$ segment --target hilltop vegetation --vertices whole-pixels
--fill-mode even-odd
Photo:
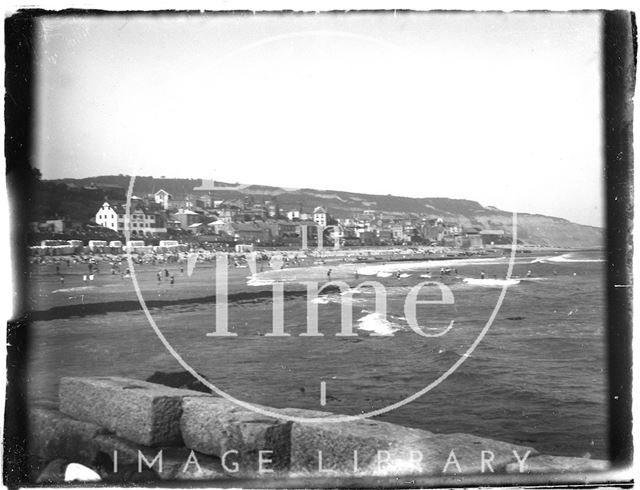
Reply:
[[[156,178],[149,176],[135,176],[134,194],[151,194],[163,189],[173,195],[184,195],[192,192],[194,188],[202,184],[202,179],[174,179]],[[73,179],[69,178],[54,180],[52,182],[71,184],[81,187],[86,187],[92,184],[118,186],[126,193],[131,180],[131,176],[119,174],[121,175],[113,175],[99,176],[80,179]]]
[[[317,206],[324,206],[334,218],[347,218],[368,209],[384,212],[397,217],[419,216],[441,217],[447,221],[456,222],[464,226],[479,226],[485,229],[503,229],[508,235],[512,233],[512,213],[492,207],[486,207],[475,201],[440,197],[416,198],[388,195],[378,195],[306,188],[292,189],[260,185],[245,185],[215,182],[215,186],[201,179],[172,179],[136,176],[134,194],[147,195],[163,189],[173,195],[182,198],[187,194],[200,195],[212,190],[215,200],[236,199],[251,196],[258,202],[266,200],[277,201],[278,207],[286,211],[300,208],[309,213]],[[52,215],[86,221],[90,220],[104,200],[124,200],[131,176],[123,175],[112,175],[78,179],[65,179],[41,182],[34,198],[33,215],[35,219],[52,219]],[[547,246],[570,247],[603,247],[603,229],[576,224],[561,218],[523,213],[517,215],[518,238],[524,243]],[[93,184],[111,186],[110,188],[83,189]],[[75,187],[69,188],[67,183]]]

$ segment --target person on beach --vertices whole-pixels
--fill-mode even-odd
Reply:
[[[170,284],[173,285],[175,281],[174,276],[175,275],[171,275],[170,280]]]
[[[485,279],[485,273],[486,272],[482,271],[480,273],[480,279]]]
[[[532,275],[532,271],[530,270],[528,270],[526,276],[527,277],[531,277]]]
[[[62,276],[60,276],[60,283],[63,284],[64,284],[64,277]]]
[[[327,278],[330,282],[331,278],[332,269],[330,269],[332,268],[328,269],[327,274]]]

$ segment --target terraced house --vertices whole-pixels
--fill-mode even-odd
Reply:
[[[130,225],[131,235],[136,236],[145,236],[160,233],[166,233],[166,229],[163,216],[158,213],[150,211],[141,206],[136,206],[132,208],[130,215]],[[97,212],[95,218],[97,224],[120,233],[124,232],[125,226],[125,217],[126,211],[124,206],[116,204],[112,205],[106,201]]]

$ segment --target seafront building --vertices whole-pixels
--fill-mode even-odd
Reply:
[[[276,199],[257,202],[253,196],[242,198],[214,201],[209,194],[198,197],[188,194],[174,201],[169,193],[162,189],[151,196],[158,210],[149,211],[138,198],[134,199],[135,205],[131,214],[132,234],[135,229],[137,236],[164,234],[169,230],[187,232],[189,237],[202,241],[254,244],[266,246],[295,246],[302,241],[302,233],[306,228],[307,238],[313,246],[318,240],[318,230],[323,229],[323,244],[334,245],[336,240],[343,246],[436,245],[468,249],[480,249],[487,245],[501,242],[506,237],[503,230],[485,230],[478,226],[463,226],[458,223],[438,217],[378,211],[374,209],[366,209],[347,217],[333,218],[324,206],[316,206],[308,214],[301,207],[287,211],[279,208]],[[96,215],[96,224],[118,232],[124,230],[124,212],[121,206],[105,202]],[[175,208],[177,203],[188,207]]]
[[[156,247],[160,240],[176,240],[182,243],[210,244],[231,247],[244,244],[262,247],[299,247],[302,243],[312,248],[322,242],[323,246],[355,247],[440,245],[453,248],[477,250],[505,242],[508,238],[502,229],[484,229],[480,226],[463,225],[453,220],[427,214],[381,211],[371,207],[347,213],[343,210],[335,217],[324,205],[304,208],[301,202],[296,208],[281,208],[276,196],[262,198],[251,195],[223,200],[215,200],[211,192],[197,194],[191,193],[175,196],[161,188],[156,192],[143,197],[131,196],[130,239],[145,240]],[[125,243],[125,204],[114,200],[104,202],[96,212],[93,225],[88,223],[81,237],[69,236],[74,239],[81,238],[85,245],[90,239]],[[40,238],[64,238],[65,222],[61,220],[48,220],[41,223],[31,223],[31,228]]]
[[[161,189],[154,194],[154,199],[156,204],[161,204],[163,209],[166,210],[169,208],[169,204],[172,198],[172,196],[166,191],[162,189]]]
[[[144,236],[162,233],[166,233],[167,231],[162,214],[137,205],[132,207],[130,214],[130,226],[131,234]],[[125,228],[126,211],[123,205],[111,205],[106,201],[97,212],[95,218],[96,224],[117,232],[123,232]]]
[[[327,214],[326,210],[322,207],[316,207],[313,212],[313,220],[317,225],[322,226],[322,227],[327,226]]]

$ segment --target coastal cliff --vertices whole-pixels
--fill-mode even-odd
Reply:
[[[517,213],[517,235],[518,241],[524,244],[564,248],[599,248],[604,246],[604,229],[573,223],[564,219],[546,216],[523,213]],[[507,234],[512,234],[513,218],[512,213],[493,211],[476,212],[472,217],[462,216],[457,217],[464,226],[472,226],[478,223],[486,229],[502,229]]]

